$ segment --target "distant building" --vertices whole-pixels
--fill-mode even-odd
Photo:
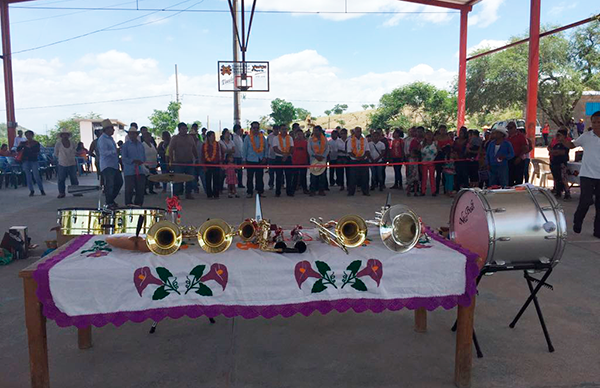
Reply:
[[[97,129],[102,129],[102,119],[94,120],[96,119],[79,119],[80,134],[81,142],[83,142],[85,147],[89,149],[89,147],[94,138],[94,131]],[[111,121],[115,127],[115,132],[113,136],[116,143],[120,140],[124,141],[127,134],[125,130],[126,124],[116,119],[111,119]]]
[[[591,115],[596,112],[600,110],[600,91],[584,91],[581,98],[576,105],[574,109],[573,116],[576,123],[582,118],[585,120],[586,128],[589,128],[591,125]]]

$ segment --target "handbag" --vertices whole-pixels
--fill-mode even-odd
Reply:
[[[20,163],[22,162],[24,151],[24,149],[20,149],[22,150],[18,151],[17,155],[15,156],[15,160]]]

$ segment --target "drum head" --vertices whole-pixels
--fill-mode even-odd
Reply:
[[[490,231],[486,208],[481,198],[482,194],[475,190],[463,190],[457,196],[454,203],[450,221],[451,235],[452,240],[463,247],[485,259],[487,259],[489,251]]]

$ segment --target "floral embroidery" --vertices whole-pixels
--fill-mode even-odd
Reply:
[[[206,275],[202,276],[206,266],[204,265],[199,265],[193,268],[189,275],[193,278],[186,277],[186,290],[185,294],[192,290],[197,290],[195,291],[198,295],[205,296],[212,296],[213,294],[212,290],[203,283],[212,279],[217,282],[225,290],[228,280],[228,272],[226,267],[222,264],[215,263],[211,267],[210,271]]]
[[[93,246],[90,249],[81,251],[80,254],[84,254],[90,252],[92,252],[86,256],[89,257],[100,257],[108,255],[112,250],[108,245],[106,241],[95,241]]]
[[[150,284],[163,285],[163,282],[152,275],[149,267],[138,268],[134,273],[134,277],[133,279],[136,289],[141,297],[144,289]]]
[[[309,278],[314,278],[319,279],[312,285],[311,293],[319,293],[328,288],[327,285],[330,285],[337,289],[335,273],[331,269],[327,263],[320,261],[315,261],[317,272],[312,268],[310,262],[306,261],[302,261],[296,264],[294,273],[296,281],[300,289],[303,283]],[[377,284],[378,288],[383,275],[383,264],[378,259],[369,259],[365,268],[361,270],[362,260],[356,260],[350,263],[344,272],[340,289],[349,284],[355,290],[363,292],[368,290],[366,284],[359,278],[367,276],[371,277]]]

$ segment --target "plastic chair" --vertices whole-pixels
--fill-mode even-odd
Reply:
[[[24,174],[21,164],[16,161],[14,157],[6,157],[10,171],[11,176],[10,174],[11,182],[16,190],[20,183],[25,185]]]
[[[539,159],[532,159],[530,166],[530,179],[529,183],[535,184],[535,179],[538,178],[538,186],[543,187],[547,187],[548,183],[548,179],[554,180],[553,178],[549,163],[543,160]]]

